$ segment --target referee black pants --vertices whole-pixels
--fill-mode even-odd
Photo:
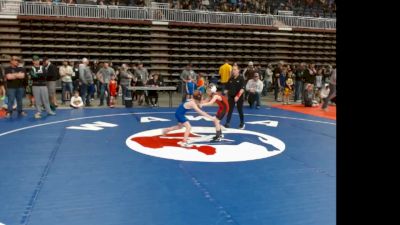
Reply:
[[[244,98],[243,93],[236,103],[235,102],[234,98],[236,97],[234,96],[228,96],[229,110],[227,117],[226,123],[230,123],[234,107],[235,107],[235,103],[236,104],[240,119],[240,123],[242,124],[244,123],[243,106]]]

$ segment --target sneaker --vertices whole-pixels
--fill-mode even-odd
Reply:
[[[260,106],[256,106],[256,109],[260,109]]]
[[[224,126],[225,128],[229,128],[230,126],[229,122],[228,124],[227,122]]]
[[[222,136],[214,136],[211,141],[212,142],[218,142],[222,140]]]
[[[189,143],[181,141],[182,142],[178,142],[178,146],[179,145],[182,147],[191,147],[193,146],[189,144]]]
[[[37,112],[39,113],[35,113],[34,118],[36,119],[40,119],[41,117],[41,113]]]
[[[245,128],[245,124],[243,123],[242,122],[239,126],[239,129],[244,129]]]
[[[56,115],[56,113],[52,111],[51,111],[47,113],[49,114],[47,115],[52,115],[52,116]]]
[[[5,116],[5,118],[11,118],[11,115],[8,111]]]
[[[18,116],[22,116],[23,117],[27,116],[27,113],[23,111],[19,113]]]

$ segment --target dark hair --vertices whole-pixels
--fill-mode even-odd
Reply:
[[[195,92],[194,90],[193,97],[194,99],[200,101],[202,100],[202,93],[200,91],[196,90]]]

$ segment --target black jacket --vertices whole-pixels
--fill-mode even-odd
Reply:
[[[47,81],[57,81],[60,77],[58,72],[58,68],[54,65],[50,63],[51,64],[45,67],[45,72]]]

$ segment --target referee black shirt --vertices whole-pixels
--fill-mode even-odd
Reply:
[[[245,82],[243,76],[240,76],[240,75],[236,78],[232,75],[229,80],[226,86],[226,90],[228,90],[228,96],[233,97],[237,96],[235,95],[241,90],[239,89],[244,89],[245,91]]]

